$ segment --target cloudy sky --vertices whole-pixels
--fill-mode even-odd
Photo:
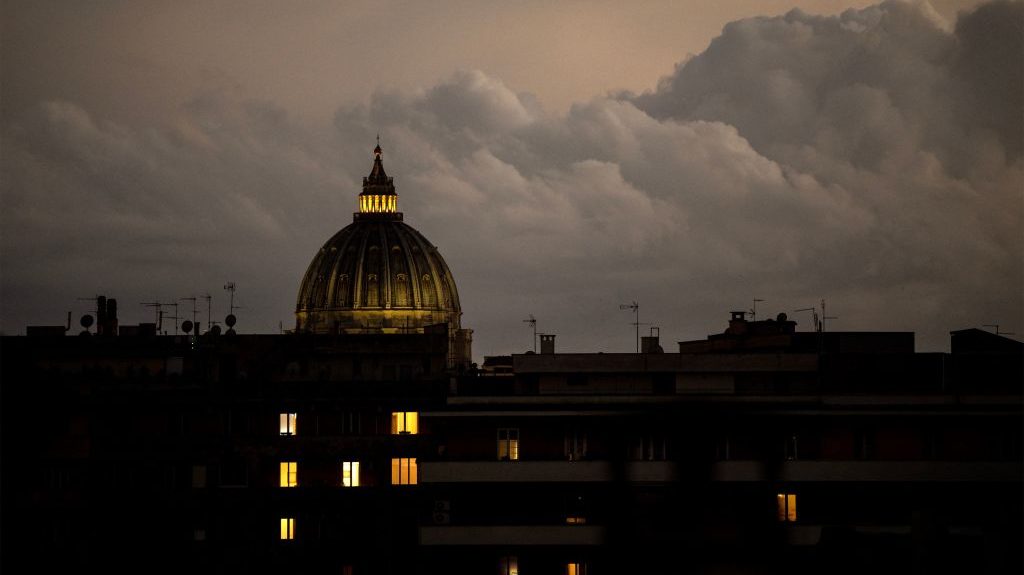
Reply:
[[[55,324],[91,309],[81,298],[102,294],[119,299],[122,324],[153,320],[144,303],[212,293],[215,317],[226,315],[225,281],[236,282],[241,332],[274,332],[291,326],[299,280],[319,246],[350,220],[378,131],[407,221],[439,247],[458,281],[466,325],[475,329],[475,357],[529,348],[528,314],[567,351],[632,351],[632,316],[618,305],[639,300],[641,322],[659,326],[665,347],[723,330],[730,310],[748,309],[756,296],[760,317],[786,312],[810,330],[810,314],[793,312],[827,300],[830,330],[915,330],[920,351],[948,349],[948,331],[987,324],[1024,334],[1024,3],[963,0],[870,3],[826,0],[691,2],[339,2],[169,1],[7,2],[0,20],[0,330],[17,335],[28,324]]]

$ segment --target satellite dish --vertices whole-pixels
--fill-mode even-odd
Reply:
[[[236,333],[234,329],[230,328],[225,332],[225,335],[232,336],[234,336]]]
[[[88,329],[93,324],[94,320],[92,315],[87,314],[81,317],[80,321],[80,325],[84,328]]]
[[[230,327],[233,327],[236,323],[237,319],[235,315],[233,314],[229,314],[225,319],[225,324]]]
[[[221,334],[221,330],[220,326],[216,325],[214,325],[209,331],[213,336],[217,336]]]
[[[788,317],[786,313],[779,313],[776,318],[778,322],[783,322],[787,321]]]
[[[193,322],[189,320],[185,320],[181,325],[181,329],[186,333],[190,333],[193,328]]]

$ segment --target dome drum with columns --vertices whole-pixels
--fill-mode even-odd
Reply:
[[[461,328],[461,310],[454,280],[447,265],[435,246],[416,230],[402,221],[403,217],[397,206],[398,197],[392,179],[384,171],[380,145],[374,149],[374,163],[370,175],[363,180],[363,191],[359,195],[359,212],[354,214],[354,221],[328,240],[313,259],[300,286],[296,310],[296,331],[333,334],[352,333],[421,333],[429,326],[445,325],[449,336],[449,363],[453,367],[470,363],[471,330]]]

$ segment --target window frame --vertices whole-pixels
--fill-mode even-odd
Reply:
[[[283,412],[279,414],[279,435],[283,437],[297,436],[297,412]]]
[[[282,517],[280,520],[280,526],[279,541],[293,541],[295,538],[295,517]]]
[[[395,411],[391,413],[391,435],[416,435],[419,433],[418,428],[418,411]]]
[[[777,518],[779,522],[786,523],[796,523],[798,519],[797,494],[792,492],[781,492],[777,494]]]
[[[297,461],[281,461],[279,467],[280,474],[279,479],[279,486],[282,488],[293,488],[298,487],[297,474]]]
[[[497,459],[500,461],[519,461],[519,447],[520,437],[519,428],[497,428]]]
[[[352,461],[342,461],[341,478],[341,487],[351,488],[360,487],[361,483],[360,479],[360,462],[356,460]]]
[[[400,457],[391,459],[391,485],[396,486],[418,485],[418,467],[417,458],[406,458]]]

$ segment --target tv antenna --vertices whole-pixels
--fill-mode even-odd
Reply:
[[[765,300],[754,297],[753,300],[753,304],[751,309],[749,313],[752,322],[756,320],[756,308],[758,302],[764,302]]]
[[[530,314],[528,319],[521,320],[526,323],[530,324],[533,334],[533,352],[536,353],[537,349],[537,321],[533,315],[534,314]]]
[[[229,292],[230,296],[229,311],[229,315],[233,315],[236,308],[233,302],[236,289],[236,285],[235,282],[228,282],[224,285],[223,289]]]
[[[196,321],[197,317],[197,299],[195,296],[189,297],[179,298],[179,301],[192,301],[192,324],[195,331],[195,335],[199,335],[199,329],[198,325]]]
[[[831,319],[839,319],[839,316],[828,316],[826,313],[826,303],[824,298],[821,301],[822,314],[821,319],[821,331],[824,332],[825,330],[825,321]]]
[[[812,320],[815,332],[821,332],[822,330],[818,314],[816,308],[812,306],[812,307],[794,310],[794,313],[798,312],[802,312],[809,311],[812,313]]]
[[[206,300],[207,305],[208,325],[208,329],[212,329],[214,325],[212,321],[212,294],[207,293],[200,297]]]
[[[1010,332],[1000,331],[999,324],[984,324],[983,327],[993,327],[995,331],[994,330],[995,335],[1015,335],[1015,332]]]
[[[637,301],[634,301],[629,304],[621,304],[619,307],[620,310],[632,310],[634,314],[634,322],[631,324],[635,326],[636,338],[636,353],[640,354],[640,342],[639,327],[642,325],[647,325],[649,324],[639,322],[639,305]]]
[[[167,306],[174,306],[174,316],[163,316],[170,319],[174,319],[175,331],[175,335],[178,335],[178,320],[180,320],[179,313],[179,304],[176,300],[175,302],[162,304],[162,305]]]
[[[159,302],[145,302],[140,305],[147,307],[152,307],[155,309],[156,317],[156,322],[155,320],[157,334],[159,334],[162,328],[162,321],[163,315],[162,306],[166,305]]]

